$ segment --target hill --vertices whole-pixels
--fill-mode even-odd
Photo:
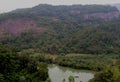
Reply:
[[[104,54],[109,54],[113,53],[117,54],[120,53],[120,25],[119,20],[120,22],[120,14],[117,8],[107,5],[81,5],[61,6],[54,6],[45,4],[41,4],[32,8],[22,9],[18,9],[8,13],[1,14],[0,17],[0,42],[4,44],[8,47],[14,47],[19,51],[26,49],[32,48],[33,49],[42,52],[55,54],[68,53],[75,53]]]

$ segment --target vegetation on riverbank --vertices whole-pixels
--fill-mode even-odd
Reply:
[[[65,57],[67,56],[63,57],[65,56],[61,57],[59,57],[56,62],[57,62],[57,64],[64,66],[66,66],[79,69],[84,69],[98,71],[102,70],[105,66],[110,65],[110,66],[114,65],[114,63],[118,57],[118,54],[116,57],[115,55],[110,57],[108,57],[105,55],[96,55],[98,56],[94,55],[81,55],[77,56],[73,56],[67,57],[69,56]]]
[[[109,65],[110,66],[115,66],[116,64],[116,60],[117,62],[120,58],[119,54],[108,54],[110,55],[105,54],[101,55],[100,53],[100,55],[86,54],[61,54],[57,55],[53,54],[47,54],[39,52],[34,51],[33,49],[28,49],[30,50],[24,50],[18,53],[21,54],[27,54],[31,57],[37,60],[38,61],[42,62],[46,62],[50,64],[51,63],[57,64],[61,66],[71,67],[74,68],[79,69],[83,69],[90,70],[99,71],[103,69],[105,69],[103,68]]]
[[[96,74],[95,78],[91,81],[105,82],[109,82],[108,79],[111,79],[111,82],[118,81],[119,73],[120,65],[119,67],[120,51],[120,13],[117,8],[107,5],[81,5],[61,6],[43,5],[39,5],[32,8],[16,10],[9,13],[1,14],[0,17],[0,42],[6,47],[0,46],[0,82],[19,82],[24,81],[28,82],[43,81],[47,80],[49,82],[47,71],[47,65],[43,63],[53,63],[58,65],[63,66],[79,69],[83,69],[97,71],[102,71]],[[13,51],[7,48],[15,48],[15,50]],[[110,66],[111,69],[104,68]],[[109,75],[111,76],[102,76],[105,74]],[[115,76],[116,71],[118,74]],[[106,79],[102,79],[105,77]],[[69,54],[74,53],[76,54]]]
[[[35,60],[26,55],[19,55],[14,51],[10,49],[3,47],[5,46],[0,45],[0,82],[39,82],[43,81],[42,82],[46,80],[48,77],[48,73],[47,64],[43,63],[39,63]]]
[[[88,82],[120,82],[120,68],[116,66],[110,66],[108,67],[107,67],[100,72],[97,73],[93,76],[95,77]],[[119,66],[120,66],[120,65],[119,64]]]

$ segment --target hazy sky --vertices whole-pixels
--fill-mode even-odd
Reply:
[[[19,8],[24,8],[31,7],[35,6],[39,4],[45,4],[60,5],[64,5],[79,4],[107,4],[116,3],[120,3],[120,0],[0,0],[0,14],[2,12],[6,12]]]

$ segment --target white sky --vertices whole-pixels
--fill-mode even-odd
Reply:
[[[6,12],[19,8],[26,8],[35,6],[39,4],[45,4],[60,5],[65,5],[80,4],[109,4],[116,3],[120,3],[120,0],[0,0],[0,13]]]

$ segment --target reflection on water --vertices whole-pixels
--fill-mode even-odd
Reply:
[[[63,79],[65,79],[65,82],[69,82],[68,81],[69,76],[74,76],[75,82],[87,82],[94,77],[93,73],[89,71],[81,70],[74,69],[63,67],[62,67],[55,65],[49,65],[48,70],[49,68],[49,77],[51,78],[52,82],[63,82]]]

